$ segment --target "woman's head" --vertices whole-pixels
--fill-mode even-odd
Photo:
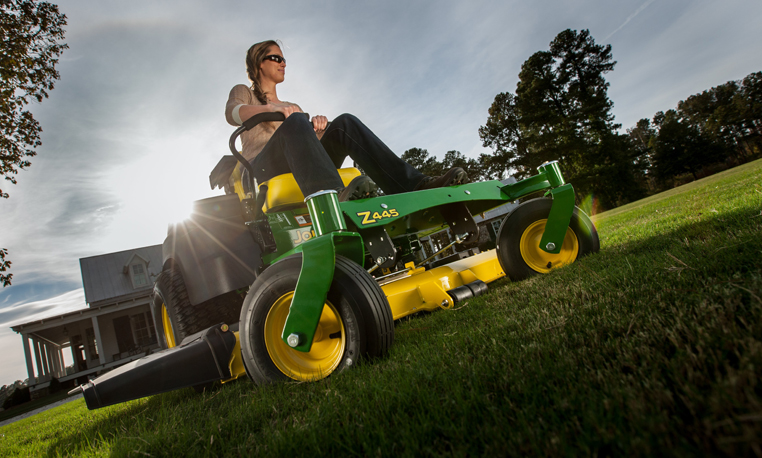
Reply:
[[[270,65],[276,68],[277,63],[266,58],[274,54],[282,55],[279,44],[273,40],[268,40],[252,45],[248,50],[246,56],[246,68],[248,77],[252,83],[252,88],[256,96],[262,104],[266,104],[267,100],[264,92],[262,91],[261,84],[263,73],[268,74],[269,67],[263,70],[263,65]]]

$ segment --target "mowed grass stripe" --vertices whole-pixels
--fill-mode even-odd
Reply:
[[[396,323],[396,339],[389,356],[319,382],[257,386],[243,381],[200,396],[188,389],[90,412],[80,400],[1,428],[0,455],[164,456],[469,455],[756,455],[762,450],[762,298],[762,161],[758,161],[594,217],[601,237],[601,252],[553,273],[516,284],[504,279],[490,285],[490,292],[457,310],[412,317]]]

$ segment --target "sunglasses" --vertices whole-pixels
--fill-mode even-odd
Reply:
[[[283,57],[279,55],[268,55],[264,57],[264,60],[268,60],[273,61],[279,64],[284,63],[286,63],[286,59]]]

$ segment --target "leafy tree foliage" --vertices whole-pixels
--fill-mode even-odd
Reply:
[[[442,163],[442,171],[444,172],[454,167],[461,167],[467,172],[470,181],[480,181],[492,179],[499,179],[503,176],[499,177],[493,173],[490,168],[491,162],[490,163],[491,156],[483,154],[477,159],[468,158],[458,151],[452,150],[445,153]]]
[[[437,176],[442,174],[442,164],[438,162],[435,156],[429,156],[429,152],[425,149],[417,148],[412,148],[402,153],[404,154],[400,157],[425,175],[430,176]]]
[[[36,155],[34,148],[40,145],[41,126],[25,107],[33,100],[40,102],[47,97],[59,75],[55,68],[59,56],[68,46],[60,42],[64,36],[63,27],[66,23],[66,16],[60,13],[56,5],[46,2],[38,2],[31,0],[0,0],[0,172],[7,181],[15,185],[17,171],[30,166],[29,158]],[[11,264],[4,259],[8,250],[2,249],[0,259],[0,271],[4,273]],[[0,281],[5,286],[10,285],[11,275],[0,273]],[[8,193],[0,189],[0,197],[9,198]]]
[[[627,131],[630,139],[637,168],[644,171],[652,191],[658,191],[671,187],[677,178],[688,173],[695,179],[722,168],[750,160],[762,154],[762,72],[756,72],[739,81],[731,81],[689,97],[679,102],[676,109],[655,113],[652,123],[647,119],[641,119],[636,126]]]
[[[25,108],[33,100],[40,102],[47,97],[59,75],[55,67],[60,53],[69,46],[59,42],[64,36],[65,15],[59,13],[57,6],[50,3],[30,0],[1,0],[0,7],[0,89],[0,151],[1,156],[0,169],[5,179],[15,184],[17,171],[30,165],[28,158],[36,155],[34,148],[40,145],[40,125]],[[0,190],[0,196],[8,199],[8,194]]]
[[[13,274],[9,274],[3,273],[10,269],[11,262],[4,259],[8,252],[7,249],[0,248],[0,281],[3,287],[10,286]]]
[[[628,137],[616,133],[617,126],[611,113],[612,103],[607,95],[608,85],[603,75],[613,70],[616,63],[613,59],[610,46],[597,45],[588,31],[565,30],[554,38],[548,51],[540,51],[531,56],[522,66],[515,95],[508,93],[498,94],[490,110],[486,125],[480,128],[480,136],[485,146],[491,147],[504,163],[522,177],[536,173],[536,168],[546,161],[559,160],[569,181],[573,181],[579,195],[595,193],[605,207],[609,208],[641,196]]]
[[[501,165],[500,169],[509,169],[517,171],[519,175],[523,176],[531,174],[532,170],[528,169],[521,159],[528,155],[528,147],[519,120],[520,116],[517,111],[516,104],[516,97],[510,93],[499,93],[489,110],[487,123],[479,128],[479,135],[483,142],[483,146],[492,148],[495,154],[491,157],[485,156],[485,160],[491,173],[497,172],[497,164]]]
[[[724,148],[726,156],[738,162],[757,154],[762,146],[762,137],[760,129],[762,125],[762,72],[756,72],[749,75],[741,81],[732,81],[691,96],[678,104],[677,111],[680,117],[697,129],[709,140]]]
[[[652,139],[656,134],[656,130],[652,125],[649,119],[642,119],[637,122],[636,126],[627,130],[627,134],[629,138],[632,150],[632,154],[636,169],[641,178],[645,176],[653,164],[653,147],[651,143]]]
[[[679,114],[674,109],[664,113],[658,113],[654,118],[654,123],[659,127],[658,135],[651,138],[651,145],[654,151],[653,164],[656,179],[663,183],[675,176],[688,172],[696,179],[698,171],[704,166],[714,163],[722,159],[722,146],[714,142],[688,121],[680,118]]]
[[[485,154],[481,154],[478,159],[469,158],[458,151],[452,150],[445,153],[444,158],[440,161],[425,149],[417,148],[411,148],[403,153],[402,159],[406,161],[424,174],[430,176],[437,176],[441,175],[451,168],[456,167],[462,167],[467,173],[470,181],[480,181],[498,179],[503,179],[506,175],[505,166],[499,157]]]

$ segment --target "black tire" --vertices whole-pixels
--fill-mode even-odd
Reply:
[[[499,261],[507,276],[514,281],[522,280],[534,275],[548,272],[552,269],[567,265],[588,254],[599,251],[599,240],[596,228],[588,216],[578,207],[574,208],[561,253],[555,255],[544,252],[539,247],[539,236],[544,230],[544,221],[548,218],[552,204],[552,198],[538,198],[523,203],[507,216],[500,228],[497,239],[497,253]]]
[[[161,347],[165,349],[174,347],[180,343],[184,337],[179,333],[177,310],[190,307],[190,303],[187,294],[180,272],[175,269],[171,268],[161,272],[158,277],[154,289],[153,313],[157,335]]]
[[[192,305],[189,300],[182,274],[176,266],[172,265],[168,269],[161,272],[155,284],[153,310],[157,334],[162,348],[170,348],[181,343],[188,336],[220,323],[234,324],[238,321],[243,300],[241,295],[234,291],[217,297],[197,305]],[[163,319],[163,313],[162,308],[166,308],[167,320]]]
[[[299,276],[302,262],[301,253],[284,259],[271,266],[260,275],[251,287],[241,310],[240,337],[243,360],[248,375],[255,383],[267,383],[289,380],[317,380],[356,364],[360,357],[380,357],[386,354],[394,340],[394,327],[391,309],[383,292],[374,280],[362,267],[342,256],[336,256],[336,267],[334,277],[312,349],[308,354],[289,348],[280,338],[287,308]]]

